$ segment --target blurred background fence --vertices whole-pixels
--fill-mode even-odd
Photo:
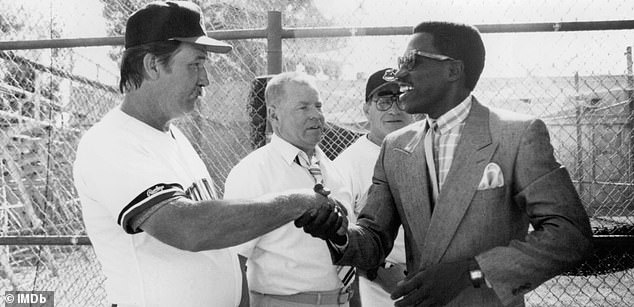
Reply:
[[[558,159],[568,168],[591,218],[597,245],[595,256],[576,270],[551,280],[526,296],[528,306],[631,306],[634,301],[634,201],[634,118],[632,56],[634,41],[634,3],[628,0],[602,1],[450,1],[218,0],[197,2],[204,10],[211,36],[229,41],[235,48],[229,55],[212,55],[208,67],[211,83],[203,103],[195,113],[179,121],[203,157],[219,191],[232,165],[266,141],[262,90],[267,74],[298,69],[318,77],[328,126],[322,145],[329,156],[334,157],[365,130],[365,119],[361,110],[366,77],[376,70],[393,66],[405,47],[412,26],[423,20],[447,20],[473,23],[482,31],[487,49],[487,65],[474,95],[487,104],[539,116],[547,122]],[[80,135],[123,98],[118,91],[118,69],[125,18],[147,0],[30,0],[22,1],[0,0],[0,153],[2,157],[0,184],[0,295],[9,290],[54,290],[57,306],[105,306],[104,278],[84,230],[78,199],[72,183],[72,163]]]

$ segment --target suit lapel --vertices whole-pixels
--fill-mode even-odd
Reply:
[[[454,154],[452,164],[440,194],[428,228],[427,233],[434,234],[434,238],[425,240],[423,246],[421,264],[425,267],[431,264],[438,263],[447,249],[461,221],[471,202],[486,165],[490,160],[498,145],[492,144],[489,126],[489,111],[474,99],[472,106],[463,128],[461,137]]]
[[[404,227],[412,232],[412,236],[415,246],[422,246],[427,232],[427,228],[420,225],[429,225],[431,215],[429,203],[428,199],[430,194],[428,181],[423,143],[424,131],[424,121],[420,121],[417,125],[421,125],[409,142],[401,148],[397,147],[393,150],[403,153],[402,160],[395,164],[404,167],[398,173],[404,176],[398,180],[404,184],[397,185],[404,190],[399,193],[402,204],[408,204],[402,207],[406,217],[402,221]]]

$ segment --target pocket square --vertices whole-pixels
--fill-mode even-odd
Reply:
[[[482,179],[479,184],[477,189],[482,190],[491,189],[504,186],[504,178],[501,169],[498,164],[494,163],[489,163],[485,168]]]

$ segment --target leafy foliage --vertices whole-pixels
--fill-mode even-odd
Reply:
[[[253,1],[241,0],[212,2],[197,0],[193,2],[199,5],[205,14],[206,29],[210,31],[219,30],[252,29],[265,28],[267,24],[267,12],[273,10],[282,12],[283,25],[287,27],[296,27],[327,26],[332,23],[317,11],[311,0],[292,1],[288,0],[275,0]],[[234,48],[232,52],[225,56],[212,56],[213,66],[210,70],[211,78],[228,78],[238,80],[251,79],[256,76],[266,74],[266,42],[260,38],[249,40],[237,40],[229,42]],[[106,20],[108,34],[114,36],[124,36],[125,23],[129,15],[146,4],[148,0],[124,0],[114,1],[100,0],[104,5],[103,13]],[[313,57],[298,57],[284,63],[283,70],[294,70],[300,65],[306,68],[306,72],[310,74],[323,73],[331,78],[336,79],[340,75],[339,65],[332,60],[326,60]],[[298,49],[303,49],[300,45],[308,43],[314,46],[317,40],[323,50],[331,50],[342,46],[345,42],[340,39],[326,38],[292,43],[299,45]],[[119,61],[123,50],[120,46],[110,52],[110,56],[114,61]]]

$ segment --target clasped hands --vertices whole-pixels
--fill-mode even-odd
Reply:
[[[345,207],[340,202],[333,198],[329,197],[330,191],[320,184],[316,184],[313,190],[318,193],[328,198],[327,206],[322,206],[316,209],[311,209],[307,211],[294,222],[296,227],[303,228],[305,232],[315,237],[330,241],[337,244],[342,245],[346,243],[346,236],[348,224],[347,211]]]

